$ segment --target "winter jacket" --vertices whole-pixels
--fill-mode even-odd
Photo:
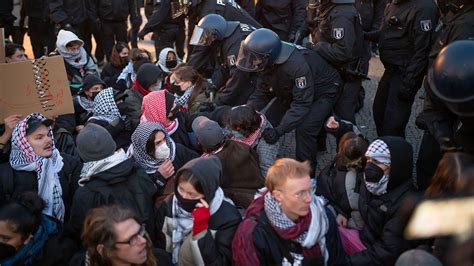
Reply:
[[[140,122],[140,118],[142,114],[142,110],[141,108],[144,95],[132,88],[126,90],[124,94],[128,96],[124,99],[124,105],[128,106],[123,114],[124,115],[125,115],[130,119],[131,123],[132,129],[136,128]]]
[[[101,79],[106,83],[106,87],[114,87],[114,86],[116,83],[118,78],[122,71],[124,67],[116,67],[111,64],[112,63],[108,63],[104,65],[104,66],[101,73]]]
[[[392,265],[401,253],[411,247],[409,242],[403,238],[403,233],[404,227],[402,223],[402,216],[398,213],[403,202],[404,198],[414,191],[412,176],[413,162],[413,154],[411,145],[401,138],[388,136],[380,138],[387,144],[390,151],[391,163],[389,180],[387,189],[387,193],[379,196],[372,194],[367,190],[364,182],[361,182],[359,202],[359,210],[365,225],[360,232],[360,238],[367,248],[366,250],[349,256],[350,261],[352,265]]]
[[[21,171],[13,169],[10,163],[7,162],[0,165],[0,195],[3,195],[0,199],[0,206],[12,198],[16,198],[21,194],[28,191],[38,192],[38,188],[37,173],[34,171]],[[62,194],[62,198],[66,209],[65,220],[66,222],[68,220],[73,196],[78,186],[77,182],[79,178],[82,167],[82,164],[78,158],[66,154],[62,154],[64,166],[58,174],[60,179]]]
[[[135,0],[100,0],[96,1],[97,5],[93,7],[96,8],[96,12],[99,19],[106,21],[115,22],[127,21],[128,15],[132,21],[138,17],[137,9]]]
[[[239,224],[242,218],[238,210],[229,202],[224,199],[219,209],[213,214],[210,217],[207,229],[193,237],[191,232],[185,237],[180,250],[178,265],[231,265],[232,256],[231,251],[232,240]],[[206,163],[195,163],[196,160],[189,163],[179,170],[190,170],[196,178],[199,178],[205,197],[206,202],[210,204],[214,198],[215,192],[219,186],[218,182],[221,177],[220,165],[214,163],[218,160],[206,159]],[[173,225],[172,200],[171,200],[161,206],[165,213],[162,230],[166,238],[166,250],[171,253],[172,249]]]
[[[69,24],[73,26],[79,25],[85,22],[86,20],[94,18],[94,12],[92,8],[91,4],[89,0],[49,0],[49,6],[51,17],[54,23],[63,25]]]
[[[153,239],[153,235],[155,231],[152,225],[152,221],[154,213],[153,208],[153,198],[156,192],[156,188],[149,176],[141,169],[135,166],[133,159],[128,159],[111,168],[91,176],[90,180],[83,186],[78,188],[73,199],[71,211],[71,218],[65,229],[66,234],[72,238],[78,241],[84,220],[88,210],[104,205],[117,204],[121,204],[130,208],[136,212],[142,223],[145,223],[148,231]]]

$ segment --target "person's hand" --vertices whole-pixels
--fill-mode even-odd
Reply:
[[[75,130],[76,128],[76,132],[80,132],[84,127],[84,125],[79,125],[77,126],[76,126]]]
[[[347,227],[347,217],[346,219],[343,215],[339,214],[338,214],[336,218],[336,222],[339,226],[346,227]]]
[[[22,116],[17,114],[15,114],[9,116],[4,119],[5,128],[5,132],[9,132],[10,134],[12,133],[14,128],[19,121],[21,120]]]
[[[329,118],[326,123],[326,127],[330,128],[331,129],[337,129],[339,126],[339,122],[337,122],[334,116],[333,116],[329,117]]]
[[[144,36],[145,37],[147,33],[146,33],[142,30],[137,34],[137,38],[140,40],[144,40]]]
[[[171,160],[167,159],[158,167],[158,172],[164,177],[162,178],[168,179],[174,175],[175,171],[174,167]]]
[[[201,102],[199,108],[199,112],[209,112],[209,113],[214,111],[216,107],[216,104],[212,102]]]
[[[196,208],[192,211],[192,215],[194,219],[192,231],[193,231],[193,236],[197,235],[208,228],[208,225],[210,217],[210,211],[208,203],[203,199],[200,199],[200,202],[196,204]]]
[[[279,139],[281,135],[279,131],[277,129],[273,128],[268,128],[263,131],[262,135],[265,141],[269,144],[275,144]]]

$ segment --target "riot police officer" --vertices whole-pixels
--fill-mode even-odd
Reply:
[[[341,79],[337,70],[330,65],[318,54],[308,49],[281,41],[276,33],[267,29],[258,29],[253,32],[242,42],[237,60],[237,68],[247,72],[257,72],[259,79],[258,85],[254,93],[249,98],[248,105],[253,106],[256,110],[260,110],[266,106],[275,95],[276,99],[266,112],[268,119],[276,127],[264,130],[263,135],[266,142],[271,144],[277,142],[282,135],[296,129],[296,158],[301,161],[308,160],[312,163],[313,173],[316,166],[317,137],[326,119],[331,113],[341,90]]]
[[[446,48],[442,49],[428,72],[425,88],[425,97],[424,108],[416,120],[418,126],[425,130],[420,148],[417,164],[418,189],[424,190],[430,185],[432,175],[441,157],[443,152],[456,151],[463,151],[474,155],[474,88],[471,84],[474,84],[474,40],[460,40],[449,44]]]
[[[185,26],[184,17],[172,17],[171,6],[171,0],[161,0],[156,3],[155,9],[148,21],[141,31],[137,34],[139,38],[143,39],[146,34],[153,32],[156,57],[158,59],[160,53],[163,48],[176,46],[178,57],[183,58],[184,54],[185,30],[184,32]]]
[[[428,56],[432,42],[432,34],[438,21],[436,4],[431,0],[393,0],[386,9],[384,21],[379,36],[379,44],[380,58],[386,69],[379,83],[375,97],[373,107],[374,122],[379,136],[391,135],[405,137],[405,128],[411,113],[411,108],[416,94],[421,85],[428,62]]]
[[[240,44],[255,28],[249,25],[235,21],[226,21],[222,16],[215,14],[209,14],[202,18],[195,27],[192,37],[190,39],[190,44],[203,47],[205,49],[194,50],[189,59],[188,65],[198,68],[211,57],[215,57],[216,66],[216,70],[212,80],[213,85],[218,88],[224,87],[216,100],[216,105],[228,105],[233,106],[245,104],[249,96],[254,90],[254,86],[250,81],[248,72],[241,71],[235,66],[240,46]]]
[[[335,110],[336,114],[343,119],[348,120],[355,124],[355,115],[362,75],[359,71],[360,59],[362,53],[363,41],[363,33],[360,18],[354,4],[355,0],[322,0],[319,4],[317,21],[319,21],[318,27],[315,34],[314,44],[311,48],[339,70],[344,81],[344,88],[341,96],[336,105]]]
[[[298,31],[304,22],[306,17],[305,0],[258,0],[256,7],[256,18],[264,27],[272,30],[278,34],[281,40],[285,41],[294,42]]]

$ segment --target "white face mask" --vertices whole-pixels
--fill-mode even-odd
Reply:
[[[166,143],[164,143],[157,147],[155,147],[155,156],[153,156],[157,159],[167,159],[169,157],[170,153],[170,149]]]

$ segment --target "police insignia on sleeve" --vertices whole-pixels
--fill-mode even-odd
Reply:
[[[422,20],[421,19],[420,24],[422,31],[423,31],[427,32],[431,30],[432,26],[431,20]]]
[[[295,83],[296,87],[300,88],[301,89],[305,88],[306,86],[306,77],[304,76],[300,77],[295,79]]]
[[[228,65],[230,66],[234,66],[236,64],[236,60],[235,55],[229,55],[228,57],[227,55]]]
[[[333,28],[333,37],[338,40],[342,39],[344,36],[344,28]]]

